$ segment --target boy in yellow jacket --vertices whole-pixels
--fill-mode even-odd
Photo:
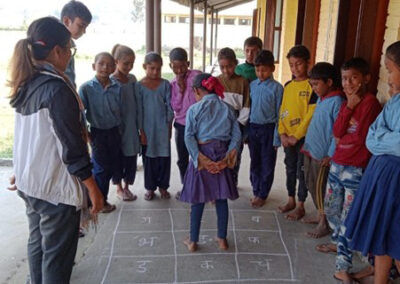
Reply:
[[[304,171],[303,169],[304,157],[300,150],[303,145],[306,132],[316,105],[317,95],[312,92],[312,88],[308,80],[308,70],[310,54],[306,46],[298,45],[291,48],[287,56],[294,79],[285,84],[282,103],[280,110],[280,116],[278,130],[283,148],[284,146],[286,173],[287,177],[286,182],[289,198],[287,203],[278,208],[281,213],[285,213],[295,209],[294,211],[286,215],[286,218],[293,220],[300,220],[305,214],[304,203],[307,196],[307,189],[304,178]],[[296,207],[295,192],[296,194],[296,178],[299,178],[298,195],[298,202]]]

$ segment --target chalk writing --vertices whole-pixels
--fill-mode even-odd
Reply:
[[[153,247],[156,239],[158,239],[158,237],[151,237],[147,238],[143,237],[138,239],[138,243],[139,247],[145,247],[145,246],[149,247]],[[139,237],[135,237],[135,239],[137,238]]]
[[[260,242],[259,237],[248,237],[249,242],[257,244],[261,243]]]
[[[150,224],[151,222],[151,217],[142,217],[142,222],[140,223],[145,224]]]
[[[209,260],[207,260],[199,262],[201,263],[200,266],[203,269],[208,269],[206,270],[214,269],[214,266],[212,264],[213,261]]]
[[[260,218],[262,217],[258,216],[252,216],[251,220],[254,222],[259,223],[260,222]]]
[[[147,260],[143,260],[145,261],[137,261],[138,265],[137,269],[135,270],[139,273],[143,273],[147,272],[147,268],[146,265],[147,263],[151,263],[153,261]]]
[[[250,263],[254,263],[261,267],[266,267],[267,271],[271,270],[270,269],[270,262],[273,260],[269,259],[263,259],[265,260],[257,261],[250,261]]]

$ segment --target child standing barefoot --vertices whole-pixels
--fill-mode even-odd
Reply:
[[[230,107],[220,100],[218,96],[223,97],[223,88],[217,79],[208,74],[199,74],[194,78],[193,86],[198,102],[189,108],[186,119],[185,142],[191,158],[184,180],[184,184],[180,200],[191,203],[190,228],[190,238],[184,241],[190,252],[197,250],[201,221],[205,203],[215,200],[218,222],[218,242],[220,249],[228,250],[228,244],[226,239],[229,213],[227,199],[233,200],[238,198],[238,191],[234,182],[232,169],[235,165],[237,152],[240,142],[241,136],[236,117]]]
[[[385,64],[388,71],[388,81],[392,98],[387,102],[382,112],[371,126],[369,130],[366,142],[366,146],[373,155],[363,176],[358,190],[346,221],[346,236],[351,240],[350,245],[352,249],[360,251],[365,255],[372,253],[375,257],[375,283],[387,283],[392,262],[392,258],[396,260],[396,268],[400,271],[400,146],[400,97],[400,42],[398,41],[389,46],[386,51]]]
[[[128,72],[132,70],[135,59],[135,54],[133,50],[127,46],[116,44],[111,52],[116,62],[116,70],[110,77],[114,79],[121,85],[121,124],[120,128],[121,134],[121,148],[119,168],[114,174],[112,179],[113,183],[117,185],[117,196],[124,201],[131,201],[136,200],[137,196],[132,193],[129,189],[129,185],[133,184],[135,180],[137,164],[137,155],[140,151],[138,116],[138,106],[135,94],[135,89],[136,77]],[[123,177],[125,184],[123,188],[121,181]]]
[[[167,190],[169,186],[171,163],[170,148],[170,144],[172,121],[174,116],[170,103],[170,83],[166,80],[161,78],[161,70],[163,62],[161,56],[154,52],[150,52],[145,57],[143,67],[145,69],[146,75],[140,82],[136,84],[136,94],[138,99],[139,111],[140,138],[143,149],[145,184],[146,191],[145,200],[152,200],[155,196],[154,192],[158,187],[162,199],[170,198],[170,194]]]

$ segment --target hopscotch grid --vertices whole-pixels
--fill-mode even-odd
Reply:
[[[238,279],[240,279],[240,270],[238,260],[238,249],[236,235],[235,226],[235,222],[234,215],[232,210],[229,211],[231,211],[232,221],[232,229],[234,237],[235,251],[235,261],[237,272]]]
[[[283,239],[283,238],[280,225],[276,212],[274,213],[276,221],[276,222],[278,226],[279,230],[279,235],[281,239],[281,241],[283,245],[285,250],[288,257],[290,269],[291,277],[294,281],[294,275],[292,263],[291,257],[288,250],[286,245]]]
[[[147,255],[114,255],[110,257],[116,258],[144,258],[149,257],[147,258],[166,257],[173,257],[176,255],[174,254],[158,255],[151,254]],[[234,252],[229,252],[201,253],[196,252],[195,254],[191,253],[176,254],[177,257],[194,256],[200,256],[219,255],[233,255],[236,253]],[[247,252],[237,252],[238,255],[251,255],[270,256],[274,256],[287,257],[287,253],[278,254],[280,253],[267,253]],[[102,258],[107,258],[111,256],[109,255],[103,255]]]
[[[171,221],[171,231],[174,244],[174,253],[175,257],[174,274],[175,272],[174,279],[174,283],[177,283],[177,273],[178,275],[177,266],[177,257],[178,259],[177,252],[177,248],[176,241],[174,233],[174,224],[173,217],[171,211],[171,209],[168,210]]]
[[[177,232],[186,232],[190,230],[174,230],[173,225],[173,220],[172,211],[189,211],[185,208],[180,208],[174,209],[168,208],[139,209],[141,208],[124,208],[122,204],[119,214],[117,223],[113,235],[110,253],[110,256],[101,256],[109,258],[101,284],[105,284],[104,283],[110,269],[112,258],[129,258],[150,257],[148,258],[157,257],[175,257],[175,279],[174,283],[188,284],[205,283],[223,283],[235,281],[236,282],[261,281],[271,281],[294,282],[299,282],[294,277],[292,262],[291,258],[286,245],[283,239],[281,228],[276,212],[272,210],[258,210],[259,213],[272,213],[276,221],[278,227],[278,231],[274,230],[255,230],[235,229],[235,223],[234,212],[237,211],[254,213],[254,211],[249,209],[229,209],[232,217],[232,231],[234,236],[235,252],[227,253],[223,253],[219,252],[215,253],[177,254],[176,241],[174,233]],[[216,255],[231,255],[235,254],[235,260],[238,278],[237,279],[217,280],[211,280],[187,282],[177,282],[177,256],[193,256]],[[155,233],[154,232],[163,233],[161,232],[172,233],[174,244],[174,255],[157,255],[127,256],[113,255],[114,250],[115,240],[117,233]],[[260,255],[281,256],[288,257],[291,275],[291,279],[281,278],[262,278],[240,279],[240,273],[238,261],[238,255]],[[172,231],[117,231],[121,220],[122,212],[133,211],[165,211],[168,210],[171,219]],[[268,253],[238,252],[236,236],[236,231],[267,232],[278,233],[286,253],[282,254],[276,253]],[[215,229],[206,229],[200,231],[218,231]],[[206,209],[203,211],[215,211],[215,209]],[[164,282],[162,283],[152,283],[155,284],[165,284]],[[125,282],[133,284],[137,282]]]
[[[124,205],[122,203],[122,206],[119,213],[117,222],[114,230],[111,244],[110,255],[103,277],[101,284],[104,284],[109,270],[111,265],[112,257],[114,250],[115,240],[118,227],[120,223],[122,213]]]
[[[174,231],[168,230],[157,230],[159,231],[153,230],[147,230],[143,231],[135,230],[127,230],[115,232],[118,234],[125,234],[142,233],[140,234],[147,233],[169,233],[173,232],[175,233],[188,232],[191,230],[189,229],[183,229],[179,230],[172,230]],[[259,232],[274,233],[278,233],[281,231],[277,230],[264,230],[246,229],[236,229],[236,232]],[[217,232],[217,229],[201,229],[202,232]],[[233,231],[233,226],[232,228],[228,228],[228,231]]]

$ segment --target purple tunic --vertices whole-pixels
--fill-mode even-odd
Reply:
[[[226,168],[218,174],[212,174],[204,169],[199,171],[193,164],[192,159],[190,162],[184,178],[184,183],[180,199],[182,201],[190,203],[202,203],[222,199],[229,199],[234,200],[239,197],[237,188],[233,178],[233,169]],[[199,148],[200,152],[213,161],[218,161],[224,159],[228,149],[228,142],[214,140],[205,144],[199,144]]]

